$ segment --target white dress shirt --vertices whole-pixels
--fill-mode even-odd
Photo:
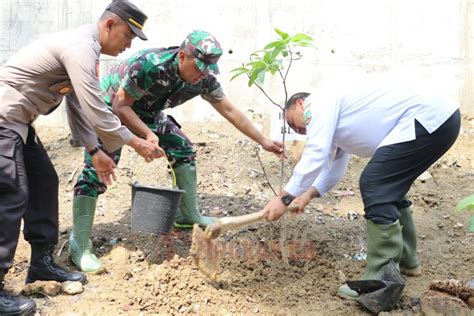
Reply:
[[[294,196],[298,196],[312,186],[317,189],[321,196],[337,184],[344,174],[351,155],[367,158],[372,156],[378,147],[415,140],[415,118],[430,134],[444,123],[459,107],[455,101],[437,92],[435,88],[419,88],[390,84],[378,86],[357,86],[316,89],[305,103],[311,102],[308,109],[311,114],[311,119],[307,126],[307,143],[303,154],[284,190]]]

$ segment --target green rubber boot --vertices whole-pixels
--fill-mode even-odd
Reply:
[[[401,215],[399,219],[400,225],[402,226],[403,246],[403,253],[399,264],[401,273],[408,276],[417,276],[421,275],[421,269],[419,259],[417,253],[417,241],[416,230],[412,214],[412,209],[409,207],[405,208],[399,209]]]
[[[380,279],[384,266],[389,263],[390,259],[393,259],[398,267],[398,264],[402,255],[403,247],[402,229],[398,220],[391,224],[386,225],[376,224],[369,220],[367,220],[367,265],[361,280],[367,280]],[[338,295],[343,298],[350,299],[358,299],[359,294],[344,284],[338,288]]]
[[[69,252],[71,260],[80,271],[94,274],[102,272],[103,268],[102,264],[92,251],[94,250],[90,238],[92,230],[97,200],[98,199],[86,196],[76,196],[73,200],[73,228],[69,236]]]
[[[202,216],[199,211],[197,200],[197,185],[196,166],[189,164],[184,164],[174,168],[177,184],[180,189],[185,191],[181,198],[180,205],[177,212],[174,225],[179,228],[192,228],[194,223],[198,223],[200,226],[205,227],[215,222],[217,220],[212,217]]]

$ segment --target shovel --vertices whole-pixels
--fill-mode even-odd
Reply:
[[[378,313],[382,311],[390,311],[396,307],[405,286],[405,281],[392,258],[389,262],[384,268],[380,280],[366,280],[348,281],[346,282],[348,286],[359,294],[357,301],[372,312],[374,313]]]
[[[204,233],[206,239],[216,239],[220,235],[225,232],[247,225],[260,221],[266,218],[263,209],[261,211],[249,214],[238,216],[219,218],[216,222],[212,224],[207,226]],[[299,209],[296,206],[290,205],[287,210],[292,213],[293,213]]]
[[[198,224],[194,224],[193,231],[192,246],[191,244],[190,254],[193,258],[194,263],[197,265],[200,271],[214,281],[218,274],[218,265],[223,253],[223,248],[214,241],[218,236],[225,232],[247,225],[264,220],[265,218],[264,212],[262,209],[261,211],[249,214],[239,216],[227,217],[217,219],[215,223],[208,225],[204,232]],[[294,213],[298,208],[295,206],[290,205],[287,210]]]

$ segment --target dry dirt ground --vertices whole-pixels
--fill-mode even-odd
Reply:
[[[61,295],[54,297],[37,296],[38,315],[61,315],[174,314],[189,313],[222,315],[243,314],[347,315],[369,313],[354,302],[341,299],[335,294],[343,275],[352,280],[361,275],[364,266],[365,240],[365,224],[358,186],[358,178],[367,160],[353,158],[344,179],[324,198],[313,201],[306,213],[274,223],[263,222],[225,233],[217,241],[229,251],[220,264],[221,274],[216,282],[210,281],[197,270],[189,256],[189,250],[192,238],[190,231],[176,230],[162,236],[131,231],[131,180],[148,185],[171,186],[164,161],[148,163],[127,148],[117,171],[118,180],[99,201],[92,241],[108,272],[98,275],[91,275],[83,293],[75,296]],[[417,180],[410,191],[419,238],[419,253],[424,271],[421,277],[409,278],[398,309],[392,313],[405,315],[420,314],[429,304],[440,300],[425,298],[431,281],[437,279],[467,280],[474,278],[474,236],[466,233],[467,213],[454,213],[454,207],[461,198],[474,193],[474,117],[464,117],[462,131],[455,146],[429,170],[432,177],[424,181]],[[203,212],[220,216],[239,215],[259,210],[273,194],[259,164],[254,144],[227,123],[192,123],[183,128],[195,143],[198,154],[198,180],[199,198]],[[39,133],[59,174],[60,182],[60,240],[57,250],[65,243],[72,223],[72,187],[82,165],[82,151],[69,145],[69,131],[65,129],[41,127]],[[21,239],[13,268],[6,278],[7,288],[19,292],[23,286],[30,253],[29,245]],[[280,163],[270,153],[260,153],[271,184],[278,190]],[[69,268],[73,268],[64,249],[55,260]],[[286,180],[291,170],[288,162]]]

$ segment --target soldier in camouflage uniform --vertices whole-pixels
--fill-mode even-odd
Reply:
[[[212,35],[204,31],[195,31],[188,35],[180,47],[156,48],[142,50],[113,68],[102,80],[102,89],[105,93],[105,101],[126,126],[145,139],[161,146],[172,165],[175,173],[178,187],[184,191],[174,225],[181,227],[191,227],[195,222],[204,227],[213,222],[214,218],[200,215],[197,203],[195,153],[191,142],[181,130],[179,124],[171,117],[161,111],[175,107],[199,95],[208,102],[224,117],[243,133],[267,150],[279,155],[283,152],[282,144],[267,138],[254,127],[250,120],[227,99],[219,83],[214,76],[219,73],[217,63],[222,53],[221,45]],[[106,192],[106,185],[100,182],[91,163],[89,155],[85,152],[85,166],[76,183],[74,192],[73,209],[74,225],[69,240],[71,258],[78,268],[86,272],[96,272],[102,269],[101,263],[92,252],[90,238],[98,194]],[[109,154],[117,164],[120,158],[120,150]]]

